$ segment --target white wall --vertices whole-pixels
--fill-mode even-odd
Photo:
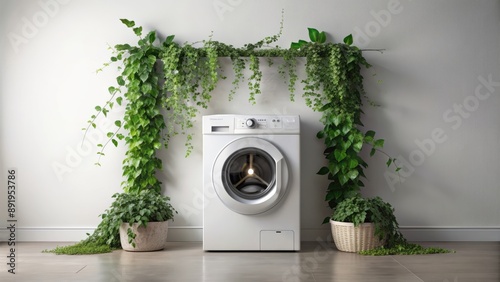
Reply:
[[[174,34],[179,42],[204,40],[213,32],[213,38],[237,46],[257,41],[278,31],[282,8],[286,10],[284,32],[279,44],[283,47],[300,38],[307,39],[307,26],[329,32],[329,38],[339,43],[346,34],[353,33],[356,45],[366,48],[386,48],[384,53],[366,52],[366,58],[374,67],[365,71],[365,86],[368,94],[380,107],[365,106],[364,124],[386,140],[385,151],[404,162],[399,182],[386,181],[386,176],[394,171],[385,168],[385,159],[381,154],[369,159],[365,195],[381,195],[395,207],[400,224],[410,239],[425,240],[500,240],[500,176],[498,172],[500,131],[498,126],[500,97],[500,2],[495,0],[471,1],[413,1],[409,0],[341,1],[188,0],[102,1],[53,0],[27,1],[0,1],[0,170],[4,184],[8,168],[18,168],[18,240],[56,240],[73,241],[81,239],[99,223],[98,215],[108,207],[113,193],[120,192],[121,164],[125,148],[108,148],[101,167],[94,166],[96,149],[91,145],[104,136],[97,130],[81,148],[82,133],[80,129],[93,112],[93,107],[107,99],[107,87],[113,84],[117,72],[110,68],[99,74],[94,72],[111,56],[106,44],[135,43],[134,35],[117,20],[122,17],[134,20],[148,30],[155,29],[163,36]],[[319,116],[303,105],[299,92],[295,103],[289,102],[286,89],[274,69],[264,69],[262,96],[255,107],[247,103],[247,91],[242,90],[233,102],[226,102],[231,80],[222,82],[216,90],[210,109],[202,113],[255,113],[300,114],[302,118],[302,227],[304,240],[313,240],[328,233],[327,227],[319,224],[328,211],[324,206],[325,179],[314,174],[322,164],[322,143],[314,138],[320,127]],[[201,148],[201,115],[195,127],[194,153],[185,159],[182,136],[173,140],[170,150],[161,153],[166,169],[160,176],[174,205],[180,212],[172,225],[170,240],[201,240],[202,221]],[[7,187],[2,183],[0,195],[1,208],[5,206]],[[0,222],[6,222],[7,212],[2,208]]]

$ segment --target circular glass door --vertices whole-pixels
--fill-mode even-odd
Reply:
[[[244,148],[233,153],[225,162],[222,171],[222,181],[227,193],[231,194],[235,199],[246,200],[257,199],[263,196],[271,190],[275,182],[275,173],[276,171],[274,159],[269,154],[262,150],[257,148]]]
[[[285,159],[279,150],[272,143],[259,138],[247,137],[233,141],[223,148],[217,157],[213,167],[212,176],[214,187],[217,194],[221,200],[227,207],[236,212],[244,214],[256,214],[264,212],[270,209],[278,203],[286,193],[288,180],[288,171]]]

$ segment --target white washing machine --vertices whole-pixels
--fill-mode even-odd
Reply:
[[[300,120],[298,116],[252,115],[211,115],[203,117],[203,182],[204,196],[203,219],[203,250],[210,251],[300,251]]]

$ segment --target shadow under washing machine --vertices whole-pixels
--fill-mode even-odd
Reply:
[[[203,217],[203,250],[208,251],[300,251],[300,116],[252,115],[211,115],[203,117],[203,188],[204,194]]]

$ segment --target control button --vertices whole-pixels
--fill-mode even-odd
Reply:
[[[248,128],[255,128],[257,124],[256,120],[252,118],[250,118],[246,120],[245,123]]]

